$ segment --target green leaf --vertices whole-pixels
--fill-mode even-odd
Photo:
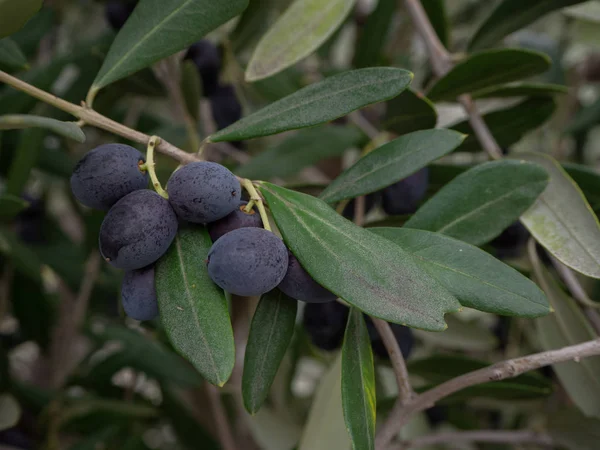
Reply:
[[[260,408],[266,399],[280,364],[291,341],[293,335],[297,310],[297,301],[287,296],[277,289],[275,289],[261,298],[252,321],[245,355],[242,382],[242,392],[245,407],[250,414],[255,414]]]
[[[374,233],[392,241],[415,258],[424,269],[458,299],[463,306],[501,315],[512,315],[524,317],[537,317],[551,312],[548,303],[542,291],[532,282],[511,267],[499,261],[483,250],[458,240],[436,233],[406,228],[388,228],[383,227],[369,229]]]
[[[397,3],[395,0],[379,0],[375,8],[368,17],[363,26],[359,28],[359,34],[353,61],[353,65],[358,68],[370,67],[380,65],[385,44],[395,12]]]
[[[256,156],[236,171],[239,176],[247,178],[267,180],[275,177],[286,178],[297,173],[304,168],[313,165],[323,159],[338,156],[351,147],[359,146],[364,140],[364,135],[358,129],[348,126],[329,126],[325,125],[300,131]]]
[[[431,23],[439,39],[445,47],[449,47],[450,33],[448,19],[444,0],[420,0]]]
[[[161,320],[169,339],[176,350],[189,360],[210,383],[221,386],[225,383],[231,374],[235,358],[233,335],[227,304],[223,291],[214,284],[208,275],[205,262],[212,243],[205,227],[181,228],[167,253],[158,262],[156,268],[156,286]]]
[[[458,392],[448,399],[480,397],[512,400],[546,397],[552,393],[552,382],[537,372],[529,372],[514,378],[487,383],[467,388]],[[432,383],[439,384],[464,374],[490,366],[490,363],[459,355],[445,355],[439,354],[424,359],[414,360],[408,363],[409,373],[419,376]]]
[[[345,333],[342,349],[342,398],[345,423],[351,437],[353,449],[374,449],[376,412],[375,375],[373,357],[370,338],[362,313],[355,308],[351,308]]]
[[[9,71],[25,70],[28,66],[27,59],[18,46],[11,38],[0,39],[0,70]]]
[[[503,160],[481,164],[461,174],[445,186],[419,209],[404,226],[414,228],[442,233],[475,245],[482,245],[496,237],[532,205],[548,184],[549,176],[544,169],[534,164],[512,160]]]
[[[555,10],[580,3],[587,0],[553,0],[533,1],[511,0],[503,0],[477,29],[469,44],[469,50],[475,50],[491,46],[509,34],[522,28],[536,21],[546,14]]]
[[[9,219],[15,216],[20,212],[26,208],[29,204],[28,202],[17,196],[10,194],[0,194],[0,216],[4,219]]]
[[[351,70],[329,77],[317,83],[312,84],[246,117],[210,136],[210,142],[242,140],[279,133],[284,131],[312,126],[330,121],[370,104],[386,100],[394,97],[407,88],[414,76],[406,70],[388,67]]]
[[[44,0],[0,0],[0,38],[8,36],[14,33],[23,27],[29,19],[41,9]]]
[[[0,225],[0,253],[10,259],[16,269],[23,274],[41,284],[42,280],[41,277],[42,263],[29,246],[24,245],[15,233],[7,227]]]
[[[439,350],[445,349],[469,352],[489,352],[498,348],[499,340],[487,327],[476,320],[467,321],[459,319],[456,315],[450,315],[445,318],[448,325],[448,329],[438,333],[419,330],[414,330],[415,336],[427,346]]]
[[[431,162],[449,153],[461,144],[465,136],[453,131],[444,129],[417,131],[404,135],[370,152],[336,178],[321,194],[321,199],[329,203],[374,192],[403,179],[421,169]]]
[[[321,379],[316,391],[298,448],[298,450],[317,450],[348,449],[352,446],[343,417],[341,375],[342,359],[339,355]]]
[[[518,157],[535,163],[546,169],[550,176],[550,181],[546,189],[528,211],[522,215],[521,220],[536,240],[564,264],[590,277],[600,278],[600,224],[580,189],[559,164],[552,157],[539,153],[520,153]]]
[[[532,254],[532,261],[537,281],[546,293],[555,313],[546,317],[537,319],[536,324],[539,337],[544,350],[550,350],[585,342],[598,338],[577,303],[564,293],[541,262],[536,254]],[[570,398],[586,416],[600,417],[600,379],[597,375],[600,371],[600,357],[584,358],[577,362],[571,361],[553,365],[554,370]]]
[[[540,126],[548,120],[553,114],[557,106],[551,97],[536,97],[527,99],[516,105],[503,109],[491,112],[483,116],[483,119],[501,147],[506,148],[519,141],[524,135]],[[457,150],[465,152],[482,151],[481,146],[467,119],[457,124],[450,127],[451,129],[469,135]]]
[[[96,91],[161,59],[184,49],[208,33],[242,12],[248,6],[248,0],[230,0],[224,1],[202,0],[164,0],[158,3],[152,0],[141,0],[115,39],[92,86],[91,91]]]
[[[0,130],[9,129],[43,128],[57,134],[74,140],[81,143],[85,142],[85,135],[79,126],[73,122],[64,122],[50,118],[32,115],[15,115],[6,115],[0,116]]]
[[[20,133],[16,150],[16,154],[11,163],[8,173],[5,188],[6,193],[16,195],[20,195],[27,183],[32,168],[36,165],[42,146],[42,142],[46,134],[42,129],[37,128],[29,131],[25,131]]]
[[[182,93],[187,111],[196,123],[199,119],[199,114],[200,108],[199,103],[202,96],[201,87],[201,80],[198,71],[198,69],[194,62],[190,60],[186,60],[182,62],[181,69],[181,93]]]
[[[579,110],[571,121],[567,126],[565,130],[566,133],[576,134],[588,130],[600,122],[600,98],[595,102]]]
[[[91,336],[102,343],[111,342],[119,343],[119,350],[111,354],[108,358],[118,355],[121,362],[125,365],[144,372],[150,376],[162,381],[170,381],[185,386],[198,386],[202,383],[202,379],[197,372],[180,357],[158,342],[133,330],[118,325],[97,325],[91,328]],[[99,369],[97,364],[89,369],[93,375]]]
[[[468,93],[500,84],[512,82],[545,72],[550,68],[550,58],[543,53],[521,49],[494,49],[473,54],[457,64],[431,87],[427,95],[432,101],[453,100],[461,94]]]
[[[527,96],[547,96],[557,94],[564,94],[568,93],[568,87],[562,85],[545,83],[521,83],[517,84],[514,84],[495,86],[473,92],[471,96],[475,99],[486,98],[505,98]]]
[[[17,424],[20,418],[21,414],[21,408],[18,402],[12,395],[8,394],[2,394],[0,397],[0,431],[3,431],[13,427]]]
[[[586,417],[574,408],[557,410],[548,415],[547,426],[547,430],[553,440],[568,450],[596,450],[600,436],[600,422],[598,419]]]
[[[437,113],[433,104],[430,100],[421,94],[417,93],[410,89],[407,89],[397,97],[387,102],[386,116],[383,124],[384,128],[400,135],[415,131],[434,128],[437,122]]]
[[[371,315],[392,322],[433,331],[443,330],[446,326],[443,319],[444,313],[457,311],[459,307],[457,300],[420,268],[407,253],[387,240],[355,225],[338,214],[324,202],[316,198],[263,182],[259,187],[265,197],[279,229],[287,245],[303,266],[317,282],[359,309]]]
[[[595,211],[600,210],[600,173],[596,170],[590,167],[578,164],[570,163],[562,163],[562,166],[583,192],[587,200]]]
[[[353,8],[356,0],[329,0],[325,3],[320,0],[294,0],[286,10],[272,26],[259,42],[252,56],[245,73],[246,80],[251,82],[266,78],[287,68],[309,55],[323,44],[338,28]]]

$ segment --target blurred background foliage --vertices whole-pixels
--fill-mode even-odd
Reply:
[[[0,425],[0,448],[95,449],[219,449],[213,418],[200,375],[171,348],[158,321],[140,324],[125,318],[119,303],[120,273],[103,263],[98,270],[97,235],[104,214],[82,208],[73,199],[67,182],[75,163],[88,149],[119,138],[87,127],[85,145],[42,129],[0,131]],[[188,59],[181,68],[181,89],[200,136],[234,121],[241,110],[246,115],[321,78],[351,68],[390,64],[416,73],[412,88],[394,100],[367,108],[363,113],[376,128],[398,134],[425,128],[450,126],[469,133],[462,108],[452,103],[425,101],[421,93],[431,86],[432,76],[426,52],[400,2],[392,0],[362,0],[337,31],[313,54],[275,76],[253,83],[244,82],[244,70],[259,39],[288,6],[289,0],[253,0],[244,14],[207,35],[220,53],[219,83],[236,94],[206,97],[196,66]],[[507,152],[540,151],[556,157],[579,185],[596,213],[600,208],[600,2],[592,1],[550,14],[505,38],[502,45],[545,52],[553,66],[529,80],[524,93],[479,91],[474,94],[494,135]],[[461,391],[419,415],[402,432],[406,439],[432,430],[506,429],[549,426],[571,450],[597,448],[598,419],[582,419],[578,408],[599,418],[600,392],[598,360],[582,362],[583,370],[564,364],[559,375],[551,368]],[[327,408],[316,422],[309,406],[321,396],[335,396],[336,366],[334,361],[344,323],[339,311],[318,311],[321,322],[316,327],[300,313],[294,339],[273,386],[269,404],[252,418],[244,412],[234,386],[223,395],[237,433],[247,436],[248,448],[293,449],[302,435],[319,432],[328,448],[345,448],[344,423]],[[424,388],[490,363],[544,349],[544,335],[565,345],[579,341],[566,330],[588,329],[587,320],[550,269],[543,269],[552,293],[569,314],[535,320],[501,317],[468,309],[448,319],[449,329],[442,333],[416,331],[408,366],[416,386]],[[87,0],[46,0],[41,10],[18,32],[0,41],[0,53],[20,49],[14,57],[2,57],[0,68],[77,104],[83,100],[116,33],[107,21],[106,2]],[[275,181],[315,194],[356,159],[368,138],[342,118],[333,124],[245,142],[224,151],[211,146],[209,156],[242,176]],[[157,70],[145,69],[103,89],[93,105],[102,114],[148,134],[161,136],[183,149],[192,150],[193,141]],[[498,1],[480,0],[422,0],[439,36],[458,61],[464,58],[470,38]],[[476,140],[470,138],[454,153],[431,165],[426,199],[467,168],[486,159]],[[533,269],[526,253],[527,232],[515,225],[483,248],[529,275]],[[0,114],[31,113],[67,121],[71,117],[8,87],[0,85]],[[386,358],[377,357],[378,414],[385,414],[396,395],[393,373]],[[408,216],[387,216],[376,203],[367,216],[367,226],[403,224]],[[158,155],[158,176],[165,181],[177,162]],[[600,294],[599,282],[581,276],[580,280],[594,299]],[[233,311],[232,322],[247,320],[252,310]],[[88,273],[98,272],[92,287],[82,283]],[[534,88],[539,83],[553,83],[552,93]],[[504,449],[504,444],[464,448]],[[326,329],[321,342],[314,336]]]

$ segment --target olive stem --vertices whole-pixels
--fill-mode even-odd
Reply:
[[[255,203],[255,200],[251,199],[250,200],[246,206],[245,205],[244,212],[250,214],[252,211],[253,207]]]
[[[156,136],[152,136],[148,141],[146,159],[147,157],[147,161],[145,165],[151,178],[152,184],[157,193],[167,200],[169,198],[168,193],[163,189],[157,176],[155,171],[154,154],[154,150],[156,146],[160,143],[160,137]]]
[[[267,213],[262,198],[256,189],[251,179],[241,179],[241,184],[247,191],[250,195],[250,202],[254,201],[259,211],[264,228],[269,231],[272,231],[270,225]]]

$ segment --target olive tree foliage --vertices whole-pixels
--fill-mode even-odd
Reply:
[[[594,84],[600,80],[600,55],[593,51],[600,29],[597,3],[572,0],[403,0],[166,0],[80,1],[0,0],[0,443],[19,448],[350,450],[468,447],[497,443],[532,448],[542,445],[571,450],[595,449],[600,416],[600,304],[594,301],[600,291],[600,179],[597,138],[600,108]]]

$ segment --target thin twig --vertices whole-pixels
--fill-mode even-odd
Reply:
[[[222,403],[219,390],[214,386],[206,382],[206,388],[211,409],[212,409],[218,436],[223,450],[236,450],[236,444],[229,423],[225,409]]]
[[[70,114],[87,124],[113,133],[128,139],[132,141],[147,145],[149,141],[150,136],[114,121],[85,106],[79,106],[59,98],[52,94],[37,88],[17,78],[13,77],[0,70],[0,81],[35,98]],[[184,164],[199,160],[196,156],[176,147],[163,139],[156,148],[156,150]]]
[[[415,397],[406,405],[396,404],[382,427],[377,437],[376,444],[376,449],[384,449],[407,421],[411,414],[422,411],[434,405],[439,400],[468,387],[492,381],[497,381],[518,376],[526,372],[557,363],[569,361],[578,361],[583,358],[600,355],[600,338],[586,342],[553,350],[530,355],[501,362],[460,376],[443,383]]]
[[[373,140],[380,134],[379,130],[375,127],[358,111],[354,111],[348,115],[348,119],[362,131],[366,135],[372,140]]]
[[[366,205],[366,201],[365,196],[360,196],[355,198],[354,209],[354,222],[357,226],[361,227],[364,225],[365,219]]]
[[[413,23],[424,41],[429,54],[432,67],[437,77],[442,77],[452,68],[453,64],[451,56],[439,39],[420,1],[418,0],[405,0],[405,4]],[[492,159],[498,159],[502,157],[502,152],[497,142],[491,133],[477,109],[470,95],[465,94],[457,98],[469,116],[469,122],[476,136],[482,147],[489,155]]]
[[[382,339],[389,356],[395,374],[399,392],[399,400],[401,404],[406,404],[413,398],[414,392],[411,386],[408,372],[405,361],[398,342],[388,322],[375,317],[371,317],[374,325]]]
[[[493,430],[481,430],[479,431],[463,431],[438,433],[420,437],[401,443],[400,446],[393,447],[394,450],[401,450],[414,449],[439,444],[467,443],[471,442],[488,443],[521,444],[532,444],[540,446],[555,446],[556,444],[548,434],[525,430],[517,431]]]
[[[569,289],[575,299],[579,301],[583,306],[596,309],[600,309],[600,304],[590,299],[574,273],[571,269],[564,265],[553,256],[549,255],[553,265],[562,279]]]

